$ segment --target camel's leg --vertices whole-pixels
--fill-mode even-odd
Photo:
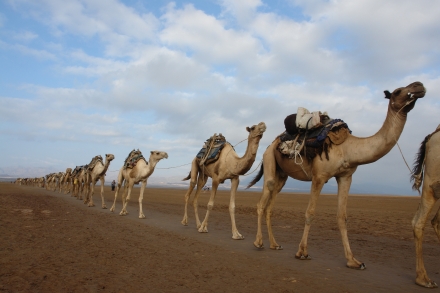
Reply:
[[[147,183],[147,181],[146,179],[142,182],[140,190],[139,203],[139,218],[144,220],[145,216],[143,212],[142,205],[144,191]]]
[[[202,176],[202,174],[199,174],[198,180],[197,183],[197,187],[193,201],[194,202],[192,202],[195,214],[196,226],[199,229],[201,226],[201,224],[198,213],[198,198],[201,192],[202,187],[204,186],[208,178],[208,176],[206,175]]]
[[[440,241],[440,226],[439,228],[440,222],[440,206],[435,216],[432,220],[431,223]]]
[[[276,198],[278,194],[286,183],[288,177],[287,176],[283,174],[283,175],[278,172],[276,172],[276,177],[274,189],[273,188],[272,195],[268,201],[266,211],[266,223],[268,231],[268,235],[270,243],[270,249],[277,250],[282,250],[283,248],[282,246],[277,243],[274,237],[272,229],[271,219],[272,209],[274,205]]]
[[[80,200],[84,199],[83,198],[82,194],[83,195],[84,186],[82,182],[78,182],[79,185],[78,189],[79,187],[79,195],[78,199]]]
[[[128,202],[130,199],[131,194],[133,186],[135,185],[130,182],[126,182],[123,195],[123,208],[120,213],[120,215],[127,215],[128,213],[127,208]]]
[[[232,227],[232,238],[236,240],[241,240],[245,238],[239,233],[239,232],[236,226],[235,217],[235,199],[236,193],[239,183],[239,176],[237,176],[231,179],[231,191],[229,207],[229,211],[231,219]],[[201,185],[204,186],[204,185],[205,184]]]
[[[88,203],[88,207],[93,207],[95,206],[93,201],[93,197],[96,183],[96,181],[89,183]]]
[[[102,205],[102,209],[107,209],[104,197],[104,188],[105,178],[103,177],[100,178],[101,184],[101,193]]]
[[[202,233],[207,233],[208,231],[208,222],[210,211],[213,209],[216,192],[219,184],[219,180],[216,178],[212,178],[212,188],[210,198],[207,207],[207,211],[204,219],[198,231]],[[199,185],[197,188],[197,193],[200,193],[201,188]]]
[[[124,179],[121,173],[122,172],[119,172],[118,177],[118,182],[116,188],[114,202],[111,208],[110,209],[111,212],[114,212],[117,198],[118,196],[118,194],[123,182],[124,182]]]
[[[191,169],[191,174],[190,183],[189,187],[184,197],[185,200],[184,215],[182,220],[181,223],[186,226],[188,223],[188,219],[187,208],[189,199],[193,190],[196,185],[196,181],[197,173],[193,178],[193,173]]]
[[[311,195],[308,206],[306,210],[305,217],[305,225],[302,238],[297,253],[295,254],[295,258],[300,259],[310,259],[310,256],[308,254],[308,243],[307,245],[308,235],[310,230],[311,224],[314,218],[315,214],[316,204],[323,186],[326,182],[326,178],[322,178],[315,175],[312,180],[311,189]]]
[[[350,174],[349,176],[339,177],[336,178],[338,185],[338,211],[337,216],[338,226],[341,234],[343,246],[344,246],[345,256],[347,260],[347,267],[362,270],[366,268],[365,264],[355,259],[351,250],[348,238],[347,228],[346,224],[347,220],[346,208],[347,204],[348,194],[351,184],[352,180],[352,176]]]
[[[276,163],[275,158],[273,154],[272,145],[267,148],[267,149],[263,155],[263,169],[264,177],[263,190],[259,200],[257,204],[257,229],[256,238],[254,242],[254,246],[260,249],[264,248],[263,242],[262,227],[262,221],[263,217],[266,213],[267,206],[270,199],[273,195],[274,188],[275,184],[274,178],[276,175]]]
[[[91,183],[84,183],[84,204],[88,204],[90,201],[90,191],[91,191],[90,187]]]
[[[424,287],[431,288],[436,288],[437,284],[429,278],[424,265],[423,256],[423,251],[422,244],[425,225],[428,217],[436,201],[432,188],[424,184],[421,198],[421,202],[415,215],[412,221],[415,244],[416,254],[416,284]]]

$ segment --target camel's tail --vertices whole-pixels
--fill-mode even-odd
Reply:
[[[411,182],[415,182],[414,183],[411,189],[420,191],[420,187],[423,181],[423,177],[424,163],[426,152],[426,145],[430,138],[432,134],[426,136],[421,145],[418,152],[415,157],[413,167],[412,174],[410,180]]]
[[[191,177],[191,171],[190,171],[188,176],[182,179],[182,181],[185,181],[190,179]]]
[[[264,173],[263,163],[262,165],[261,163],[261,167],[259,172],[254,178],[248,185],[246,188],[247,189],[248,189],[254,185],[260,180]]]

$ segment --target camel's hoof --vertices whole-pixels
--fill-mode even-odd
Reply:
[[[188,222],[181,221],[181,224],[185,226],[189,225],[186,223]]]
[[[283,250],[283,247],[279,245],[280,246],[270,247],[270,249],[275,250]]]
[[[208,231],[205,227],[205,229],[200,228],[199,230],[198,228],[198,232],[201,233],[208,233]]]
[[[303,255],[299,256],[295,255],[295,258],[301,260],[310,260],[312,259],[310,255],[305,255],[307,256]]]
[[[105,206],[103,206],[102,209],[107,209],[107,207]]]
[[[363,263],[361,263],[360,266],[356,267],[351,267],[347,265],[348,268],[350,268],[358,270],[364,270],[366,269],[366,265]]]
[[[140,219],[144,219],[147,218],[143,215],[140,215],[139,218]]]
[[[264,244],[258,244],[254,243],[254,246],[258,249],[260,250],[264,249]]]
[[[232,239],[237,240],[243,240],[245,237],[241,235],[237,235],[239,236],[232,236]]]
[[[427,281],[422,283],[418,283],[416,280],[416,284],[423,287],[428,288],[438,288],[438,285],[436,284],[437,283],[431,280],[429,280]]]

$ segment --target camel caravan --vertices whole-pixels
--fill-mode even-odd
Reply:
[[[405,87],[396,88],[393,92],[385,91],[385,98],[389,100],[387,113],[382,127],[371,137],[356,137],[342,119],[333,119],[325,112],[310,112],[301,106],[296,113],[288,116],[284,120],[285,132],[277,136],[264,152],[259,172],[246,188],[250,188],[263,178],[261,198],[256,202],[257,210],[256,237],[253,245],[259,249],[264,249],[262,228],[263,216],[266,222],[270,249],[277,250],[283,249],[273,236],[271,214],[275,201],[289,177],[298,180],[311,182],[310,197],[305,216],[303,235],[295,255],[297,260],[308,260],[312,259],[308,251],[308,236],[315,214],[318,199],[325,182],[334,177],[338,185],[338,194],[337,220],[345,253],[346,267],[361,270],[367,269],[365,263],[355,258],[350,246],[346,225],[347,217],[346,209],[352,177],[358,166],[373,163],[387,154],[396,144],[404,128],[408,114],[414,107],[417,100],[425,96],[426,90],[422,83],[414,82]],[[207,233],[209,216],[213,209],[215,196],[219,185],[229,179],[231,183],[229,207],[232,231],[232,239],[239,240],[245,238],[237,229],[235,218],[235,200],[239,183],[239,177],[248,173],[255,161],[260,142],[266,129],[265,122],[245,128],[248,132],[246,152],[241,158],[222,134],[215,134],[206,140],[202,148],[192,161],[190,173],[182,180],[189,180],[189,186],[184,198],[184,213],[181,224],[188,226],[188,205],[192,192],[196,188],[192,203],[194,209],[196,229],[201,233]],[[416,284],[429,288],[437,287],[436,283],[429,278],[423,263],[422,241],[425,223],[434,205],[440,197],[440,178],[436,169],[440,162],[437,149],[440,144],[440,125],[436,130],[425,138],[421,145],[411,177],[414,182],[413,188],[418,191],[422,185],[421,202],[412,222],[413,226],[416,250]],[[90,163],[73,169],[67,168],[65,172],[52,173],[40,178],[17,178],[16,184],[41,187],[73,196],[81,200],[90,207],[94,206],[93,197],[95,184],[101,180],[101,207],[105,210],[104,189],[105,174],[115,156],[107,154],[104,161],[101,156],[94,156]],[[141,151],[133,149],[128,155],[119,171],[114,201],[110,211],[114,213],[118,196],[122,191],[122,207],[119,215],[123,216],[128,214],[127,207],[134,185],[141,183],[139,198],[139,218],[145,218],[142,205],[144,191],[148,180],[160,160],[168,158],[168,153],[160,151],[151,151],[148,160],[143,156]],[[198,198],[208,179],[212,178],[212,186],[205,216],[201,222],[198,213]],[[440,241],[440,208],[431,222]]]

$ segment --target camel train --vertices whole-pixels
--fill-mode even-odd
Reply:
[[[350,247],[346,225],[347,217],[346,208],[352,177],[358,166],[373,163],[387,154],[396,144],[404,128],[408,114],[414,107],[417,100],[425,96],[426,90],[422,83],[414,82],[405,87],[396,88],[393,92],[385,91],[385,98],[389,100],[387,113],[382,127],[371,137],[355,137],[344,120],[330,118],[327,113],[315,112],[310,113],[307,109],[299,108],[297,113],[287,116],[284,122],[286,131],[276,137],[274,141],[265,149],[259,172],[246,188],[253,186],[264,176],[262,192],[257,204],[257,232],[253,245],[259,249],[264,249],[262,227],[263,216],[265,218],[271,250],[279,250],[284,248],[276,242],[272,229],[271,214],[277,195],[282,189],[289,177],[298,180],[311,182],[310,197],[308,206],[305,212],[305,221],[303,235],[294,258],[301,260],[309,260],[308,245],[309,231],[315,215],[316,205],[323,186],[333,176],[338,184],[338,201],[337,220],[345,253],[346,267],[361,270],[366,269],[366,265],[355,257]],[[240,176],[249,171],[254,163],[260,142],[266,129],[265,122],[246,128],[248,135],[248,144],[244,155],[239,157],[231,144],[226,141],[222,134],[215,134],[206,141],[197,156],[192,160],[190,173],[182,180],[189,180],[189,186],[184,198],[184,214],[181,224],[188,225],[188,202],[195,187],[197,187],[192,203],[194,208],[196,229],[201,233],[207,233],[209,216],[213,209],[215,196],[219,185],[227,179],[231,179],[229,210],[232,228],[232,239],[240,240],[245,238],[238,231],[235,220],[235,199]],[[440,179],[436,169],[440,161],[437,149],[440,144],[440,126],[424,139],[420,148],[411,178],[414,182],[413,189],[419,190],[422,185],[421,202],[412,222],[414,233],[416,252],[416,284],[429,288],[434,288],[438,285],[429,278],[423,263],[422,241],[425,223],[440,195]],[[43,187],[49,190],[68,193],[81,200],[84,195],[84,202],[90,207],[94,206],[93,199],[94,187],[99,179],[101,183],[102,209],[106,208],[103,193],[105,174],[114,156],[108,153],[104,163],[100,156],[95,156],[88,165],[78,166],[73,170],[69,168],[64,172],[52,173],[40,178],[18,178],[15,183]],[[114,201],[110,211],[114,213],[117,198],[123,183],[121,216],[128,214],[127,207],[134,184],[141,183],[139,199],[139,218],[145,218],[142,206],[143,195],[148,179],[152,174],[158,162],[169,155],[164,151],[151,151],[148,162],[139,150],[132,150],[119,171]],[[204,221],[200,221],[198,213],[198,198],[209,177],[213,180]],[[440,208],[431,222],[440,241]]]

